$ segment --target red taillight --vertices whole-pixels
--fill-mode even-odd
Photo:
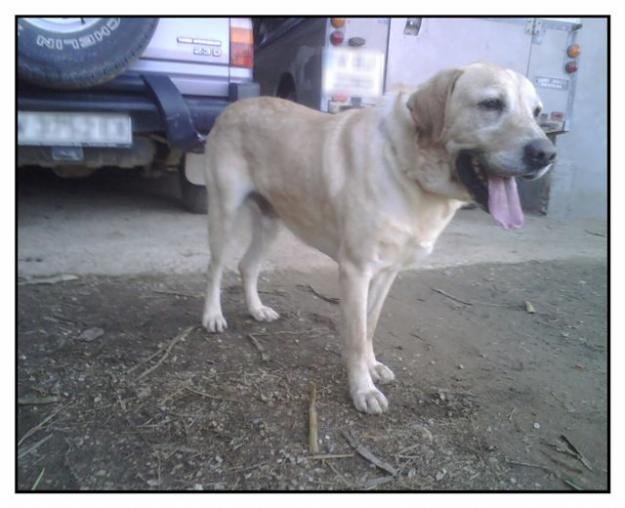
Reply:
[[[336,30],[331,33],[330,38],[331,43],[336,46],[337,45],[339,45],[343,42],[344,38],[344,33],[338,30]]]
[[[572,74],[570,73],[575,73],[578,69],[578,67],[577,62],[573,61],[570,61],[565,65],[565,69],[567,73]]]
[[[252,24],[250,18],[231,18],[230,25],[230,62],[231,66],[253,68],[253,39]]]

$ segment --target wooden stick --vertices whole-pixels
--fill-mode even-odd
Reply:
[[[564,434],[560,434],[560,439],[566,443],[573,454],[585,467],[591,471],[593,470],[588,459],[582,454]]]
[[[333,459],[350,458],[354,457],[354,456],[353,452],[352,454],[327,454],[313,455],[307,456],[304,458],[311,460],[329,460]]]
[[[329,303],[334,304],[339,304],[340,300],[339,298],[333,297],[329,297],[322,294],[317,291],[310,285],[302,285],[301,287],[307,289],[319,298]]]
[[[454,296],[440,289],[436,288],[431,288],[433,291],[438,293],[452,300],[462,304],[470,306],[473,305],[471,302],[465,301]]]
[[[267,354],[264,348],[256,338],[253,334],[249,333],[251,334],[247,334],[247,336],[258,351],[261,357],[261,360],[264,362],[269,361],[270,357],[268,353]]]
[[[43,420],[38,424],[27,431],[18,442],[17,445],[20,446],[26,439],[39,430],[41,430],[45,425],[47,423],[55,416],[65,407],[63,406],[58,409]]]
[[[311,455],[316,455],[319,453],[318,440],[318,418],[316,408],[316,386],[313,381],[310,384],[310,393],[309,416],[309,451]]]
[[[163,290],[158,290],[154,289],[153,292],[158,294],[169,295],[187,298],[200,298],[204,296],[205,295],[197,295],[182,293],[177,292],[173,291]]]
[[[217,396],[212,395],[198,390],[188,385],[184,385],[184,388],[189,391],[202,397],[203,397],[216,400],[240,403],[241,401],[234,399],[225,398]]]
[[[430,288],[434,291],[448,298],[457,302],[468,306],[477,305],[496,307],[506,308],[510,308],[510,305],[476,301],[471,302],[469,301],[463,300],[440,289],[436,288]]]
[[[370,462],[379,468],[389,473],[394,476],[397,475],[397,470],[389,464],[384,462],[378,458],[367,448],[358,442],[351,434],[346,431],[343,431],[343,435],[348,442],[354,449],[357,453]]]
[[[169,355],[174,346],[179,342],[185,339],[196,327],[195,325],[187,328],[182,332],[172,339],[164,354],[158,361],[158,362],[151,367],[147,369],[134,380],[138,381],[140,380],[148,375],[160,366]]]
[[[57,396],[47,396],[39,398],[35,397],[26,397],[18,398],[18,405],[42,405],[56,403],[61,399]]]
[[[33,484],[31,488],[31,491],[35,491],[39,484],[42,478],[45,471],[45,467],[43,467],[37,478]]]
[[[35,450],[44,443],[51,438],[53,434],[49,434],[43,438],[24,451],[18,454],[18,459],[22,458],[23,457],[31,452]]]
[[[572,479],[567,476],[563,475],[556,471],[546,466],[541,465],[537,464],[533,464],[505,459],[505,462],[508,464],[540,469],[554,475],[557,478],[572,488],[576,490],[582,490],[579,486],[574,483]]]

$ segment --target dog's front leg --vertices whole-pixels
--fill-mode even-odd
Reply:
[[[350,391],[354,405],[358,410],[371,414],[380,414],[388,408],[388,403],[385,397],[374,385],[369,369],[371,348],[367,345],[367,302],[371,273],[367,270],[357,266],[350,262],[341,262],[339,268],[339,277],[341,293],[341,310],[343,322],[343,329],[344,351],[348,373]]]

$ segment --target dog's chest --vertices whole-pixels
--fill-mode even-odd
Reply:
[[[438,238],[457,210],[459,203],[449,202],[438,203],[437,206],[429,206],[411,213],[397,213],[385,214],[378,223],[378,227],[371,237],[375,239],[375,260],[383,266],[407,269],[419,265],[421,261],[431,253]]]
[[[383,228],[379,232],[375,256],[377,262],[386,267],[392,266],[401,269],[406,269],[418,264],[431,253],[438,235],[430,231],[424,231],[416,227],[398,221],[386,220]]]

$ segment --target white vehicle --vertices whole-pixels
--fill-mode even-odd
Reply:
[[[52,168],[60,176],[80,176],[106,166],[134,168],[139,167],[149,172],[155,169],[179,169],[183,203],[193,212],[206,212],[205,188],[192,151],[200,150],[203,138],[211,128],[217,116],[232,102],[240,98],[259,95],[258,85],[252,81],[253,54],[252,25],[250,18],[141,18],[133,17],[89,18],[59,17],[41,18],[19,17],[17,21],[18,71],[18,166],[34,165]]]
[[[381,18],[260,18],[253,20],[256,40],[255,77],[261,88],[261,94],[282,97],[322,111],[336,113],[346,109],[374,104],[380,95],[397,87],[418,85],[443,69],[479,61],[496,63],[526,75],[535,85],[544,104],[539,122],[552,139],[571,128],[573,115],[572,107],[581,48],[574,42],[581,25],[579,18]],[[545,212],[548,204],[549,177],[533,182],[520,182],[521,197],[525,210]]]

